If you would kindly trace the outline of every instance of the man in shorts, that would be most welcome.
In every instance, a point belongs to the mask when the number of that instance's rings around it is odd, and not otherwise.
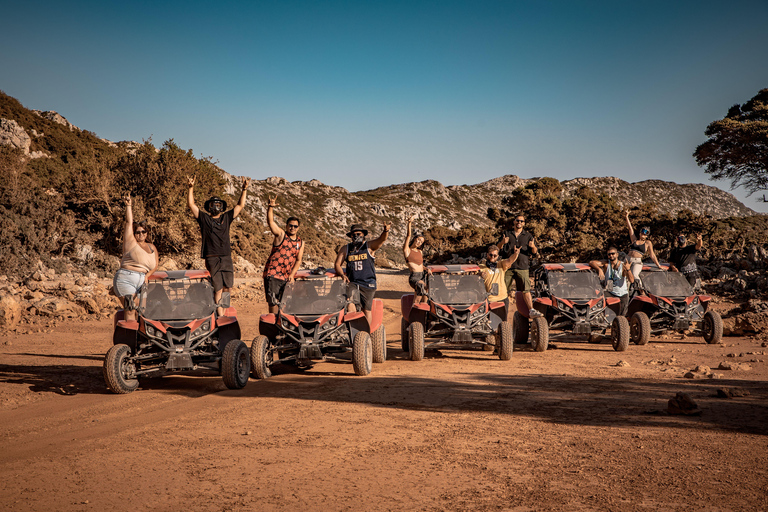
[[[274,198],[270,197],[267,207],[267,223],[274,237],[271,252],[266,262],[263,275],[265,293],[270,313],[277,313],[286,283],[294,281],[295,274],[301,266],[304,250],[303,240],[298,236],[300,221],[295,217],[289,217],[286,221],[285,230],[278,226],[274,219],[274,208],[277,204],[277,195]]]
[[[629,262],[621,261],[618,250],[615,246],[611,246],[607,252],[608,262],[596,260],[590,261],[589,265],[593,268],[598,271],[599,278],[606,283],[604,295],[606,298],[611,297],[615,297],[620,299],[620,316],[626,316],[629,300],[629,285],[635,281],[635,277],[631,272],[631,266]]]
[[[499,255],[499,248],[495,245],[491,245],[487,248],[486,257],[486,265],[480,265],[480,274],[484,281],[486,291],[491,292],[494,284],[498,285],[497,295],[492,295],[487,299],[491,302],[504,302],[504,311],[501,319],[506,321],[509,308],[509,302],[508,293],[505,281],[505,274],[515,262],[519,255],[520,251],[520,247],[514,247],[512,256],[504,260],[500,260]]]
[[[372,319],[372,306],[376,288],[375,259],[375,253],[387,239],[390,225],[386,223],[380,236],[376,239],[369,242],[365,240],[369,232],[359,224],[352,225],[346,236],[353,240],[339,249],[335,263],[335,268],[337,275],[341,275],[348,286],[348,296],[355,291],[359,292],[360,305],[370,326]],[[354,304],[350,304],[348,311],[353,312],[357,310]],[[345,262],[345,269],[341,266]]]
[[[684,234],[680,234],[677,238],[677,246],[671,251],[670,258],[670,270],[683,273],[686,278],[697,293],[701,290],[701,279],[696,262],[698,251],[702,248],[703,244],[702,236],[699,232],[696,237],[696,244],[686,244],[686,238]]]
[[[541,313],[533,308],[531,293],[529,273],[531,257],[537,255],[538,251],[532,234],[523,229],[525,224],[525,218],[524,214],[517,214],[514,221],[514,230],[504,232],[501,239],[497,244],[500,251],[500,257],[505,259],[510,258],[517,248],[519,248],[519,255],[505,275],[505,283],[510,295],[512,290],[511,285],[514,280],[516,291],[521,291],[529,311],[529,318],[540,317]]]
[[[237,205],[231,210],[227,210],[227,202],[217,197],[212,197],[205,202],[204,207],[207,212],[199,209],[194,200],[194,189],[195,177],[188,177],[188,194],[187,201],[189,209],[198,222],[202,236],[201,256],[205,261],[206,268],[211,275],[214,291],[214,299],[217,306],[217,315],[224,316],[224,306],[220,303],[223,293],[229,293],[234,283],[234,271],[231,254],[230,233],[231,222],[239,216],[245,205],[247,189],[251,179],[244,178],[242,183],[243,189]]]

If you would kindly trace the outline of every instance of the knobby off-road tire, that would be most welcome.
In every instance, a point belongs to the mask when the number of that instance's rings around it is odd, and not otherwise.
[[[371,373],[373,358],[371,337],[366,331],[359,331],[355,336],[353,343],[353,356],[352,358],[354,373],[359,376],[365,376]]]
[[[614,320],[611,327],[611,337],[612,345],[615,351],[625,351],[629,345],[630,334],[629,333],[630,329],[628,320],[623,316],[617,316]]]
[[[485,337],[485,344],[482,345],[482,350],[488,352],[492,352],[496,350],[498,343],[496,334],[491,334]]]
[[[531,347],[538,352],[542,352],[547,350],[548,346],[549,337],[547,320],[543,316],[539,316],[532,319],[530,326]]]
[[[130,348],[124,344],[118,344],[110,348],[105,357],[103,365],[103,373],[106,384],[110,391],[117,394],[127,394],[137,389],[139,385],[139,378],[130,378],[126,376],[130,368],[127,359],[130,355]]]
[[[512,325],[506,321],[502,321],[499,325],[496,337],[498,344],[498,355],[501,360],[511,360],[514,348],[512,330]]]
[[[241,389],[247,384],[250,373],[250,356],[248,347],[240,340],[236,339],[228,342],[225,347],[222,357],[222,378],[227,388],[232,389]]]
[[[271,377],[272,373],[267,358],[272,359],[272,354],[269,349],[270,345],[269,339],[266,336],[260,335],[253,340],[250,350],[250,361],[252,374],[255,379],[265,379]]]
[[[723,325],[721,317],[716,311],[708,311],[705,314],[702,323],[702,333],[705,341],[709,344],[714,344],[718,343],[722,340],[723,330]]]
[[[424,354],[424,330],[423,325],[419,322],[414,322],[408,327],[409,337],[409,356],[412,361],[419,361],[423,360]]]
[[[513,316],[513,340],[515,344],[523,344],[528,342],[529,332],[529,320],[520,313],[516,311]]]
[[[385,363],[387,354],[386,335],[386,330],[383,322],[378,329],[371,334],[371,338],[373,355],[373,363]]]
[[[405,318],[401,318],[401,347],[404,352],[409,352],[409,329],[408,331],[409,323]]]
[[[631,316],[630,323],[630,338],[632,342],[638,345],[645,345],[649,342],[651,335],[651,326],[649,318],[644,312],[638,311]]]

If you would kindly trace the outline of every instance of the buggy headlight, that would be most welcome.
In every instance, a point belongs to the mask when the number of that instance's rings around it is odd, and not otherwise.
[[[294,325],[290,322],[286,320],[282,319],[281,320],[281,325],[284,330],[293,332],[297,332],[298,330],[297,326]]]
[[[448,318],[450,317],[449,313],[440,307],[436,307],[435,309],[436,313],[437,316],[443,318]]]
[[[689,305],[689,309],[693,309],[696,308],[699,304],[699,300],[698,296],[696,296]]]
[[[191,336],[192,338],[196,338],[205,334],[210,330],[210,321],[206,321],[204,324],[199,327],[194,331],[193,332]]]
[[[565,303],[557,299],[556,300],[556,304],[557,308],[561,310],[565,310],[570,309]]]
[[[486,311],[486,306],[484,303],[483,305],[479,307],[476,311],[472,313],[471,318],[476,318],[484,315]]]
[[[599,302],[598,300],[598,303],[591,307],[590,311],[593,312],[597,311],[604,308],[604,299],[601,298]]]
[[[148,336],[154,336],[156,335],[156,331],[154,327],[150,326],[149,324],[145,324],[145,331]]]

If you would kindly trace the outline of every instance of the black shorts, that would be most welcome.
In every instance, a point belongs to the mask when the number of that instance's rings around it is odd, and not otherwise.
[[[213,286],[215,291],[218,291],[224,288],[232,288],[234,281],[234,270],[231,256],[211,256],[205,258],[205,266],[211,275]]]
[[[367,287],[359,284],[350,282],[347,289],[347,296],[352,299],[356,306],[360,306],[363,311],[372,311],[372,305],[376,289]]]
[[[425,272],[412,272],[409,278],[409,285],[415,290],[416,294],[422,296],[426,295],[425,276]],[[421,280],[421,284],[419,283]]]
[[[264,277],[264,289],[267,302],[269,306],[277,306],[281,301],[285,286],[287,281],[271,276]]]

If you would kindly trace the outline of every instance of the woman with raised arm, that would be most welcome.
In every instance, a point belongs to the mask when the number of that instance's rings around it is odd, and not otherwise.
[[[410,271],[409,284],[415,291],[414,303],[427,302],[426,277],[424,262],[422,250],[425,240],[424,236],[420,232],[412,233],[413,216],[407,220],[407,231],[403,245],[403,254]]]
[[[125,320],[134,322],[137,318],[133,301],[127,302],[125,297],[132,297],[135,301],[135,296],[147,279],[157,268],[159,262],[157,248],[152,244],[147,242],[148,234],[148,228],[146,220],[138,223],[133,223],[132,202],[130,195],[125,195],[124,200],[126,208],[123,238],[123,253],[120,266],[114,277],[113,288],[116,296],[120,299],[125,311]]]
[[[636,236],[629,218],[629,213],[628,209],[625,213],[626,222],[629,230],[631,243],[627,252],[630,265],[630,270],[636,280],[639,276],[643,265],[642,258],[648,253],[652,261],[662,270],[666,270],[666,267],[661,267],[653,249],[653,244],[648,238],[651,230],[647,227],[642,227],[639,232],[639,236]]]

